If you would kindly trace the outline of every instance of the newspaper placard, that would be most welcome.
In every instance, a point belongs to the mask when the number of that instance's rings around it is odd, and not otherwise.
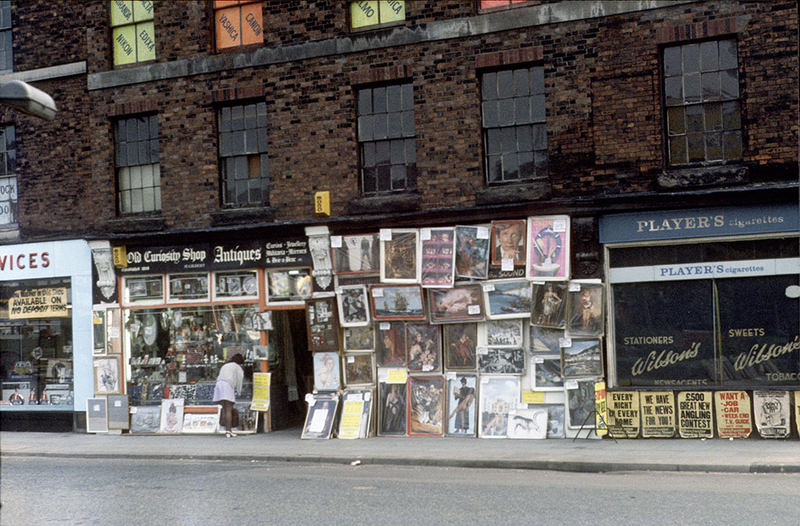
[[[747,392],[743,391],[718,391],[714,393],[716,418],[717,420],[717,433],[720,438],[747,438],[750,434],[752,430],[752,424],[750,398]]]
[[[701,391],[683,391],[678,393],[677,397],[678,405],[678,422],[679,436],[682,438],[713,438],[713,433],[714,421],[712,409],[712,393]]]
[[[602,381],[595,383],[595,411],[596,427],[595,431],[598,436],[605,436],[608,432],[607,423],[608,419],[606,383]]]
[[[640,411],[639,392],[635,391],[611,391],[607,393],[607,404],[608,418],[607,422],[610,436],[616,438],[637,438],[640,430]]]
[[[253,372],[253,397],[251,402],[250,409],[254,411],[268,411],[270,403],[270,393],[271,373],[265,373]]]
[[[798,433],[800,435],[800,391],[794,391],[794,405],[795,421]]]
[[[642,420],[642,434],[643,438],[673,438],[676,428],[674,394],[670,391],[646,391],[640,393],[641,410]]]
[[[789,391],[766,391],[762,390],[753,392],[753,401],[754,417],[757,429],[762,438],[785,438],[789,436],[790,430],[790,419],[791,411]]]

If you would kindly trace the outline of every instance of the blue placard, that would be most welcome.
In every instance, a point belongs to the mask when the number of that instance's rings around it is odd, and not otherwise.
[[[743,207],[727,207],[629,213],[601,216],[599,226],[600,243],[609,243],[671,239],[727,236],[782,232],[797,232],[800,228],[800,210],[796,204]]]

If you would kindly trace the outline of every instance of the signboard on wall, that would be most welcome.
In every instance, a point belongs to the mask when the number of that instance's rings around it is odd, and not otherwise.
[[[670,391],[645,391],[640,393],[642,421],[642,434],[643,438],[670,438],[674,436],[676,428],[674,394]]]
[[[678,424],[679,434],[681,438],[713,438],[713,429],[712,392],[683,391],[678,393],[677,397],[678,407]]]
[[[639,392],[633,391],[607,391],[607,397],[608,427],[610,436],[616,438],[638,438],[640,427],[640,399]]]
[[[789,391],[762,391],[758,390],[753,392],[754,419],[759,433],[762,438],[785,438],[789,436],[790,430],[790,416],[791,412]]]
[[[67,287],[47,287],[45,288],[28,288],[16,290],[9,299],[9,319],[33,319],[63,317],[70,317],[71,311],[67,295]]]
[[[717,430],[719,438],[747,438],[750,434],[752,430],[752,423],[750,403],[750,398],[747,392],[743,391],[718,391],[714,393],[717,424]]]

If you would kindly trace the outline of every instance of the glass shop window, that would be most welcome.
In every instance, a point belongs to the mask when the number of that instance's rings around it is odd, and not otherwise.
[[[141,276],[124,278],[123,283],[123,299],[124,303],[129,305],[158,304],[164,303],[164,295],[163,276],[159,275]]]
[[[209,281],[207,273],[193,273],[189,274],[174,274],[168,276],[169,289],[168,302],[196,302],[209,300]]]

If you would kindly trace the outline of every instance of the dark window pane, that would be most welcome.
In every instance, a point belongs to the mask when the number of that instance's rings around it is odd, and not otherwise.
[[[230,135],[230,143],[231,153],[235,155],[239,155],[245,153],[244,144],[244,131],[241,130],[237,131],[233,131]]]
[[[403,136],[408,137],[414,136],[415,132],[414,131],[415,128],[414,123],[414,115],[413,111],[405,111],[401,114],[402,116],[402,124]]]
[[[121,167],[128,166],[127,157],[127,148],[126,143],[118,142],[116,146],[116,166]]]
[[[672,108],[668,108],[667,113],[667,117],[668,133],[671,135],[675,135],[684,134],[686,131],[684,115],[684,107],[674,107]]]
[[[534,67],[530,69],[531,75],[531,94],[544,94],[545,89],[544,80],[544,67]]]
[[[706,145],[706,160],[710,161],[721,160],[722,158],[722,140],[721,133],[708,133],[705,135]]]
[[[723,40],[719,42],[719,69],[736,69],[738,66],[738,62],[736,44],[735,40]]]
[[[267,118],[266,103],[262,102],[257,104],[257,122],[259,127],[266,128],[267,124]]]
[[[686,113],[686,124],[688,132],[700,132],[704,131],[703,114],[702,106],[696,105],[686,107],[685,111]]]
[[[740,159],[742,156],[742,144],[741,133],[737,131],[738,132],[728,132],[724,134],[724,141],[723,145],[724,153],[724,159]]]
[[[158,139],[152,139],[149,141],[150,151],[150,156],[151,162],[156,163],[159,159],[159,151],[160,153],[159,143]]]
[[[513,71],[513,97],[524,97],[528,95],[530,91],[529,88],[529,76],[530,78],[529,70],[526,68]]]
[[[501,151],[504,153],[515,152],[517,151],[516,140],[516,136],[515,129],[511,127],[501,129]]]
[[[538,152],[534,152],[534,159],[536,175],[538,177],[546,177],[548,173],[548,161],[546,153],[537,151]]]
[[[687,162],[686,137],[682,135],[675,137],[670,137],[669,142],[670,160],[671,164],[684,164]]]
[[[533,152],[521,152],[518,156],[519,168],[519,172],[520,178],[526,179],[531,178],[535,175],[535,167],[533,159]]]
[[[256,108],[255,104],[249,104],[244,107],[244,129],[252,129],[256,128],[257,124],[257,115]]]
[[[134,142],[130,143],[126,143],[127,151],[127,161],[130,166],[139,164],[138,149],[138,143]]]
[[[684,80],[685,102],[689,103],[700,102],[701,98],[701,82],[699,74],[685,75]]]
[[[376,165],[375,158],[375,144],[370,142],[362,145],[362,162],[364,167],[370,167]]]
[[[372,108],[371,89],[363,89],[358,91],[358,114],[361,116],[372,113]]]
[[[258,131],[255,127],[251,129],[247,129],[243,132],[244,134],[244,141],[245,145],[244,149],[244,153],[258,153]]]
[[[547,135],[546,126],[543,124],[540,125],[535,125],[532,127],[533,131],[533,145],[535,150],[547,150]]]
[[[373,117],[372,115],[363,115],[358,118],[358,125],[359,141],[369,141],[373,140],[374,136]]]
[[[497,89],[497,74],[492,72],[493,73],[487,73],[482,76],[482,98],[484,101],[493,100],[498,98]]]
[[[409,111],[413,110],[413,86],[411,83],[402,85],[402,109],[405,111]]]
[[[500,156],[489,156],[487,162],[487,169],[488,171],[487,176],[490,183],[496,183],[502,181],[502,170]]]
[[[531,102],[532,122],[544,122],[546,113],[545,106],[545,95],[536,95],[531,97]]]
[[[681,75],[681,51],[680,47],[670,47],[664,49],[664,73],[666,77],[677,76]]]
[[[486,135],[486,145],[487,153],[490,155],[498,154],[501,150],[500,145],[500,130],[496,128],[487,130]]]
[[[405,166],[402,165],[398,166],[391,166],[391,190],[401,190],[405,189],[406,185],[406,170]]]
[[[683,70],[684,74],[699,72],[699,44],[690,44],[682,47],[683,55]]]
[[[487,102],[483,102],[483,126],[489,128],[498,126],[498,103],[495,101],[489,101]]]
[[[377,114],[378,113],[385,113],[387,110],[386,91],[387,91],[385,87],[378,87],[373,89],[373,112]]]
[[[715,71],[719,69],[718,52],[717,41],[708,41],[700,44],[700,61],[701,71],[706,72]]]
[[[508,70],[504,70],[497,73],[498,94],[499,98],[507,98],[511,97],[513,93],[512,84],[512,71]]]
[[[248,156],[239,156],[234,158],[235,160],[235,180],[243,180],[249,178],[248,169]]]
[[[739,97],[739,87],[737,70],[726,70],[721,72],[721,95],[723,100],[735,99]]]
[[[705,126],[705,131],[718,131],[722,129],[722,122],[721,105],[717,103],[713,104],[708,104],[704,106]]]
[[[388,115],[387,122],[388,129],[387,132],[387,137],[391,139],[401,137],[403,136],[403,119],[402,121],[403,114],[399,113],[393,113]]]
[[[391,191],[391,170],[389,165],[380,165],[376,168],[377,172],[377,191]]]
[[[267,152],[268,143],[267,132],[265,125],[260,125],[257,131],[258,137],[258,152]]]
[[[231,115],[231,107],[223,107],[220,112],[219,125],[219,132],[226,132],[230,131]]]
[[[702,87],[702,95],[703,101],[715,100],[719,100],[720,95],[719,72],[713,72],[709,73],[703,73],[701,77]]]
[[[387,90],[387,112],[399,112],[402,108],[401,87],[400,85],[390,85]]]
[[[515,115],[515,124],[528,124],[533,121],[531,121],[530,99],[527,97],[523,97],[514,99],[515,109],[514,111]]]
[[[665,79],[665,94],[667,106],[673,106],[683,104],[683,81],[682,77],[673,77]]]
[[[374,137],[376,140],[385,139],[387,136],[388,117],[386,113],[374,114]]]
[[[235,131],[242,130],[244,125],[243,116],[243,110],[241,106],[235,106],[231,108],[231,130]]]
[[[502,126],[514,125],[514,99],[501,99],[499,102],[499,108],[498,112],[499,116],[499,125]]]
[[[376,192],[376,176],[374,168],[365,168],[363,171],[363,189],[365,193],[372,193]]]
[[[503,154],[503,176],[504,180],[513,180],[518,179],[518,162],[516,153],[512,153],[508,154]]]
[[[689,162],[696,162],[705,160],[704,141],[704,137],[702,133],[691,133],[687,134]]]
[[[405,164],[404,146],[404,142],[401,140],[394,140],[390,142],[390,148],[391,152],[390,156],[390,163],[394,165],[401,164]]]
[[[376,143],[376,165],[384,165],[390,163],[390,146],[388,141],[382,141]]]
[[[407,139],[404,141],[405,149],[405,157],[407,165],[416,165],[416,158],[415,139]]]
[[[516,128],[518,149],[520,151],[533,151],[533,139],[531,130],[531,126],[518,126]]]
[[[737,130],[741,128],[739,106],[738,102],[727,102],[722,104],[722,117],[723,129],[728,130]]]

